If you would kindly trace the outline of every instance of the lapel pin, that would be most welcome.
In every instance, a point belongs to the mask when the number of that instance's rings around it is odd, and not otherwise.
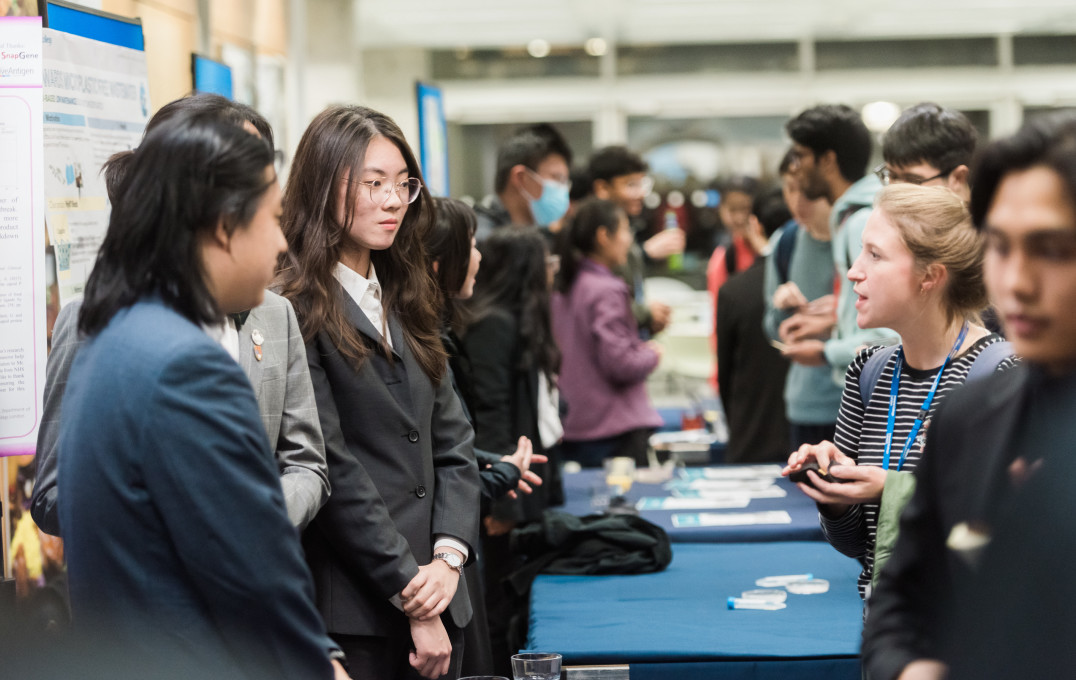
[[[263,358],[262,345],[265,339],[259,329],[254,329],[251,334],[251,338],[253,343],[253,348],[256,360],[260,362]]]

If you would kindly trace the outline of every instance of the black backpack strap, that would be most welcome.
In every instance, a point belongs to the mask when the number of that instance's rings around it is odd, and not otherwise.
[[[973,361],[965,380],[966,384],[989,376],[995,371],[1001,362],[1013,355],[1012,344],[1007,341],[999,341],[986,346]]]
[[[865,362],[859,378],[859,388],[862,407],[866,409],[883,370],[890,356],[898,349],[899,344],[878,348]]]
[[[790,221],[782,229],[774,251],[774,260],[780,283],[782,284],[789,281],[790,271],[790,263],[797,239],[799,228],[797,223]]]

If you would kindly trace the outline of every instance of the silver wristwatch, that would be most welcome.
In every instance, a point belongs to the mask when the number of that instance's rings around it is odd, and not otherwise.
[[[433,559],[439,559],[445,561],[449,566],[457,571],[462,578],[463,574],[463,563],[461,559],[458,555],[451,553],[437,553],[433,555]]]

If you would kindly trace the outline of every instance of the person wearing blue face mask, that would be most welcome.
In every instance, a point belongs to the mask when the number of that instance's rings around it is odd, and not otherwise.
[[[498,149],[494,194],[487,196],[475,208],[478,220],[476,239],[482,241],[498,228],[510,225],[548,227],[559,222],[568,210],[570,189],[569,170],[573,154],[563,136],[551,125],[542,123],[521,128]]]
[[[547,226],[559,220],[567,212],[569,205],[569,199],[570,181],[547,178],[543,177],[536,172],[530,171],[532,178],[541,183],[541,192],[536,198],[531,196],[523,184],[521,189],[528,201],[534,222],[540,226]]]

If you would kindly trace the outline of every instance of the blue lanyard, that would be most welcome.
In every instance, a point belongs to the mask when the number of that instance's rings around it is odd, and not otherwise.
[[[897,466],[898,472],[902,469],[907,455],[918,434],[921,427],[929,412],[930,407],[940,382],[943,373],[948,364],[958,352],[969,330],[969,324],[965,321],[953,347],[940,368],[930,390],[919,411],[901,453]],[[900,376],[903,362],[903,348],[898,349],[891,385],[885,447],[882,464],[882,468],[888,470],[890,466],[890,456],[895,423],[897,401],[899,389]]]

